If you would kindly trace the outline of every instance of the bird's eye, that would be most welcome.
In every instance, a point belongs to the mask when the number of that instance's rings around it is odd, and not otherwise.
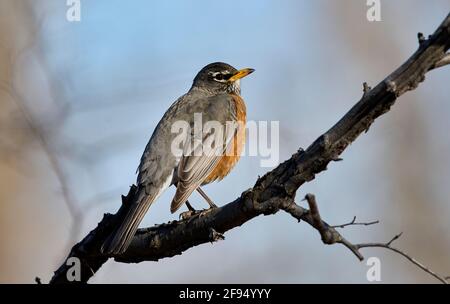
[[[221,80],[225,79],[224,78],[224,75],[221,73],[219,73],[215,75],[215,79],[220,81]]]
[[[231,78],[232,74],[227,71],[222,71],[224,72],[218,72],[212,73],[210,74],[213,80],[219,82],[225,83],[226,82]]]

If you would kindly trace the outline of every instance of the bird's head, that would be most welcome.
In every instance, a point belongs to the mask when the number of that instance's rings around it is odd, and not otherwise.
[[[217,63],[212,63],[206,66],[202,69],[200,71],[194,79],[193,88],[209,91],[213,93],[229,93],[240,94],[240,79],[255,71],[253,69],[247,68],[238,70],[228,64],[220,62],[215,62]]]

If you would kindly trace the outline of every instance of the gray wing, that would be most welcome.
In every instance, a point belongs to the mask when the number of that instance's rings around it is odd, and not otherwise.
[[[154,132],[143,153],[138,170],[137,184],[144,186],[151,185],[154,180],[164,180],[168,173],[173,172],[181,159],[171,153],[171,146],[172,142],[178,134],[172,133],[171,128],[176,121],[182,120],[188,122],[192,130],[194,126],[194,113],[202,113],[203,122],[214,120],[224,124],[228,121],[236,121],[236,108],[232,96],[228,94],[222,94],[211,96],[208,92],[190,91],[172,104],[156,127]]]
[[[227,128],[227,122],[236,121],[236,112],[234,102],[231,96],[227,94],[223,94],[202,100],[203,106],[203,126],[209,122],[214,121],[219,128],[210,129],[204,128],[203,133],[199,134],[190,134],[193,141],[189,138],[185,141],[185,145],[183,155],[179,161],[176,173],[177,186],[177,190],[171,204],[171,212],[173,213],[184,204],[192,193],[197,189],[216,167],[224,154],[231,145],[236,129],[231,128]],[[208,131],[214,130],[213,133]]]
[[[177,190],[171,204],[171,212],[173,213],[181,207],[187,200],[192,193],[197,189],[216,167],[225,152],[230,145],[233,139],[233,136],[225,136],[221,137],[223,138],[222,144],[218,145],[214,145],[211,149],[207,149],[203,152],[202,145],[197,145],[192,151],[192,153],[186,153],[181,159],[178,165],[177,176]],[[215,134],[208,134],[202,138],[203,143],[215,140]]]
[[[189,99],[187,94],[181,97],[170,106],[156,127],[146,147],[137,170],[138,171],[137,184],[147,188],[149,188],[156,183],[154,182],[160,180],[165,180],[168,175],[172,173],[177,164],[177,160],[175,156],[170,153],[171,140],[172,141],[175,135],[171,133],[171,126],[175,120],[181,119],[185,110],[186,104],[184,101]]]

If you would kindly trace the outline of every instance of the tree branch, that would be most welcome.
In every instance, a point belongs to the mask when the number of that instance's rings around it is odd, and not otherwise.
[[[297,189],[305,183],[314,179],[316,174],[325,170],[330,162],[341,160],[339,156],[359,135],[368,130],[376,118],[389,111],[396,99],[407,91],[415,89],[424,79],[427,72],[443,65],[442,60],[446,60],[446,53],[450,46],[450,13],[429,39],[421,39],[418,50],[401,66],[372,89],[365,85],[362,99],[329,130],[321,136],[304,151],[300,149],[289,159],[257,180],[253,188],[246,191],[234,201],[219,208],[193,215],[189,218],[139,230],[127,251],[119,256],[106,256],[101,254],[99,249],[102,242],[112,229],[121,220],[134,197],[136,188],[132,186],[119,211],[114,215],[105,215],[97,228],[92,231],[79,243],[73,247],[68,257],[78,257],[81,262],[81,282],[87,282],[110,257],[119,262],[134,263],[145,261],[156,261],[160,259],[177,255],[190,248],[203,243],[217,241],[224,232],[242,225],[257,216],[273,214],[282,209],[288,212],[296,218],[305,221],[318,230],[326,243],[334,241],[348,247],[361,261],[363,257],[359,252],[360,247],[352,244],[343,238],[334,228],[322,221],[318,221],[319,215],[317,205],[310,204],[311,211],[304,209],[293,203]],[[66,274],[70,267],[63,263],[52,278],[51,283],[67,283]]]
[[[285,208],[284,210],[300,221],[302,220],[308,223],[320,233],[323,243],[329,245],[337,243],[344,245],[362,261],[364,258],[360,251],[363,248],[375,247],[388,249],[401,255],[407,259],[412,263],[421,269],[434,277],[444,284],[447,284],[448,277],[444,277],[438,274],[403,251],[391,246],[392,243],[401,237],[402,233],[395,235],[388,243],[369,243],[353,244],[345,239],[340,233],[335,230],[335,227],[343,227],[357,224],[359,223],[355,223],[356,216],[351,223],[335,226],[331,226],[322,220],[318,208],[316,201],[315,196],[311,194],[306,194],[305,199],[310,207],[309,211],[293,203]],[[378,220],[374,222],[362,223],[364,225],[370,225],[377,224]]]

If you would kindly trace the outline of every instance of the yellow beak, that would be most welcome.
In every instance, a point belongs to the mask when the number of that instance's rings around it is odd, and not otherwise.
[[[254,72],[255,70],[250,68],[246,68],[238,71],[231,77],[230,77],[228,81],[231,82],[233,82],[242,78]]]

